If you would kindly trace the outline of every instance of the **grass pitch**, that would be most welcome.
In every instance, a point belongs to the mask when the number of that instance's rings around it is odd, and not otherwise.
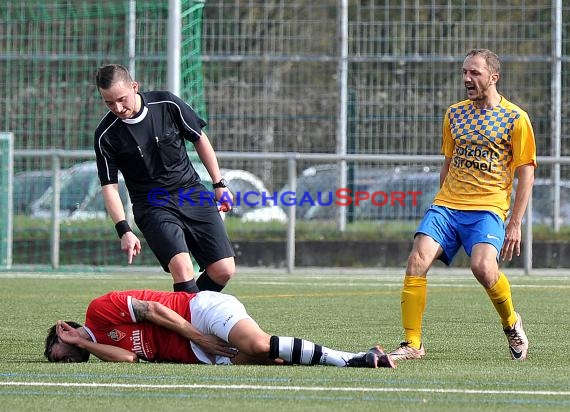
[[[51,364],[43,359],[43,341],[48,328],[58,319],[83,321],[85,308],[91,299],[114,289],[148,288],[171,290],[170,277],[157,271],[129,273],[122,270],[111,274],[89,272],[33,273],[4,272],[0,274],[0,401],[3,411],[110,411],[128,409],[144,411],[240,411],[389,411],[532,411],[536,410],[565,411],[570,409],[570,357],[566,350],[569,334],[570,276],[526,276],[509,274],[516,308],[522,315],[530,342],[529,359],[524,362],[512,362],[498,318],[486,294],[467,271],[432,274],[428,279],[428,304],[424,319],[424,340],[428,357],[419,361],[400,361],[396,370],[353,369],[318,366],[217,366],[138,363],[134,364],[105,363],[94,359],[85,364]],[[378,342],[390,350],[401,341],[400,308],[401,270],[387,271],[302,271],[293,275],[280,272],[241,269],[224,292],[238,296],[265,331],[279,335],[302,337],[333,348],[355,351],[365,350]]]

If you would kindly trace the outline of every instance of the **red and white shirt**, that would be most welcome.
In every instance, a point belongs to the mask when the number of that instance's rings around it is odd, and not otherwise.
[[[199,362],[191,348],[190,341],[175,332],[149,322],[137,322],[132,307],[132,299],[152,301],[158,302],[173,310],[189,321],[191,321],[190,302],[197,294],[180,292],[169,292],[146,290],[132,290],[130,291],[113,291],[95,299],[90,304],[86,313],[85,328],[95,342],[123,348],[137,354],[140,359],[155,362],[189,363],[194,364]]]

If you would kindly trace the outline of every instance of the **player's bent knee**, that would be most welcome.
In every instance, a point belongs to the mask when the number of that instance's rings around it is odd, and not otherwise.
[[[250,336],[246,337],[241,336],[244,339],[239,339],[239,337],[232,337],[230,333],[230,343],[235,344],[239,351],[249,356],[256,357],[262,357],[269,356],[270,349],[269,338],[265,339],[258,337],[251,338]]]
[[[221,285],[223,285],[227,284],[232,277],[234,273],[224,272],[212,274],[208,272],[209,276],[213,279],[212,280]]]
[[[471,268],[472,272],[475,277],[482,286],[488,289],[494,285],[498,279],[499,275],[498,269],[492,265],[484,265],[486,264],[474,265],[472,263]]]
[[[478,279],[490,279],[497,278],[499,270],[498,265],[494,262],[490,262],[489,260],[481,259],[472,259],[470,266],[473,273]]]
[[[250,344],[250,354],[254,356],[260,356],[269,355],[270,348],[269,341],[268,341],[264,339],[254,339]]]
[[[420,253],[416,252],[412,252],[408,258],[407,271],[408,273],[415,274],[425,273],[430,264]]]
[[[180,253],[172,257],[168,265],[170,272],[174,274],[190,276],[191,279],[194,273],[193,264],[191,260],[190,255],[185,253]]]
[[[206,270],[212,280],[219,284],[225,285],[235,274],[235,264],[232,258],[225,258],[214,263],[208,266]]]

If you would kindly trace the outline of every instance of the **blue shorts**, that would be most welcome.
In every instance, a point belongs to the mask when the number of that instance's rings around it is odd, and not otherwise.
[[[443,252],[439,259],[449,266],[462,245],[468,256],[470,256],[474,245],[480,243],[487,243],[493,245],[496,249],[498,258],[503,245],[505,234],[505,228],[503,220],[495,213],[488,211],[469,211],[452,209],[441,206],[432,205],[428,210],[419,225],[416,234],[424,234],[434,239],[442,248]]]

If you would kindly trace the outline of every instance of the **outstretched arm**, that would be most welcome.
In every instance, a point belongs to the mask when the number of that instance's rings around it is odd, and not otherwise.
[[[125,220],[125,214],[122,202],[119,193],[118,184],[110,184],[102,186],[102,193],[106,209],[108,212],[114,224]],[[131,264],[133,260],[141,251],[141,243],[137,236],[132,231],[128,231],[121,236],[121,248],[127,255],[128,264]]]
[[[158,302],[140,300],[132,298],[132,306],[137,322],[147,321],[173,331],[197,344],[203,348],[205,352],[214,355],[232,357],[236,355],[237,351],[226,342],[216,336],[204,334],[195,327],[178,313]]]

